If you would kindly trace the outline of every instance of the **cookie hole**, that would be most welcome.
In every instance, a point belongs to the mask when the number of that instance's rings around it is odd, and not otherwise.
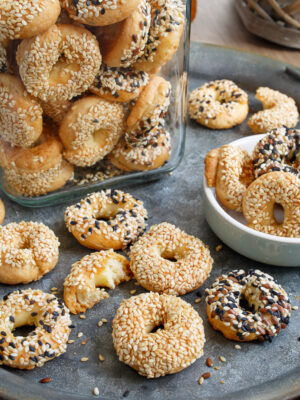
[[[158,325],[156,326],[152,329],[150,333],[155,333],[156,332],[160,329],[164,330],[162,329],[164,329],[164,325]]]
[[[174,256],[175,255],[167,252],[163,252],[161,255],[162,258],[171,262],[175,262],[174,263],[178,261],[176,257]]]
[[[284,219],[284,209],[282,205],[278,203],[275,203],[274,205],[273,214],[274,212],[274,217],[276,221],[278,224],[282,224]]]
[[[242,308],[244,311],[253,312],[254,310],[254,306],[250,306],[247,300],[244,296],[242,296],[239,301],[239,305],[241,309]]]
[[[13,335],[16,337],[19,336],[26,337],[30,335],[35,329],[36,327],[33,325],[25,325],[23,326],[18,327],[13,331]]]

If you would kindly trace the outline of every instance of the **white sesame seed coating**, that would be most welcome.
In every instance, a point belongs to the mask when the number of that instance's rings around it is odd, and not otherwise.
[[[264,136],[256,145],[253,152],[253,162],[256,178],[267,172],[276,171],[291,172],[300,178],[300,130],[285,127],[281,127],[273,130]]]
[[[69,312],[61,300],[57,299],[53,294],[48,294],[38,290],[27,289],[23,291],[19,290],[5,296],[0,303],[0,363],[14,368],[25,369],[32,369],[36,367],[40,367],[46,362],[63,354],[66,350],[66,345],[70,332],[70,327],[71,322]],[[37,328],[26,337],[18,336],[15,337],[11,331],[23,325],[35,325]]]
[[[271,276],[258,270],[251,269],[247,273],[243,270],[236,270],[227,274],[221,275],[214,283],[211,288],[206,289],[207,314],[210,322],[214,329],[221,331],[226,338],[237,341],[270,340],[279,333],[281,329],[284,329],[289,322],[291,308],[287,294],[282,287],[277,284]],[[241,300],[246,300],[250,310],[243,309],[240,304]]]
[[[129,263],[125,257],[116,253],[111,248],[110,250],[97,252],[91,254],[84,257],[73,265],[70,273],[66,278],[64,284],[64,299],[67,306],[71,312],[76,314],[85,311],[89,308],[93,307],[97,302],[109,297],[109,294],[102,288],[98,290],[98,286],[113,289],[122,282],[131,280],[131,272],[129,268]]]
[[[254,133],[264,133],[276,128],[282,127],[283,125],[289,128],[295,127],[299,119],[299,115],[296,103],[292,98],[278,91],[265,87],[259,87],[256,92],[256,99],[262,102],[264,110],[256,113],[249,119],[248,124],[251,129]]]
[[[44,101],[68,100],[86,91],[93,82],[101,63],[101,56],[98,43],[94,35],[87,30],[78,26],[63,24],[58,24],[53,26],[44,33],[22,41],[18,48],[17,55],[17,59],[20,75],[28,92]]]
[[[169,294],[182,295],[196,289],[202,285],[209,275],[212,267],[213,260],[208,249],[201,240],[185,233],[171,224],[165,222],[160,224],[152,226],[149,231],[142,236],[132,247],[130,253],[130,267],[135,277],[139,284],[148,290]]]
[[[33,97],[27,93],[25,88],[20,79],[14,76],[7,74],[0,74],[0,128],[2,138],[14,146],[28,147],[34,143],[42,133],[43,122],[42,119],[42,109],[38,102]]]
[[[254,174],[252,160],[248,153],[244,150],[237,146],[225,145],[220,150],[216,179],[216,194],[218,199],[223,205],[232,210],[242,211],[242,202],[243,196],[247,188],[254,179]]]
[[[178,297],[167,295],[160,295],[156,293],[143,293],[122,302],[113,321],[113,336],[114,346],[120,360],[136,370],[139,374],[151,379],[178,372],[192,364],[198,358],[202,356],[205,339],[202,320],[192,306]],[[152,332],[154,328],[163,325],[163,329]]]
[[[300,178],[289,172],[270,172],[261,176],[252,183],[245,192],[243,199],[243,213],[249,227],[256,230],[273,235],[284,237],[300,237]],[[277,222],[274,213],[274,208],[275,204],[281,205],[284,210],[283,222]]]
[[[11,223],[5,226],[0,226],[0,282],[6,284],[11,284],[28,283],[39,279],[54,268],[58,261],[59,247],[59,242],[53,231],[43,224],[35,222],[23,222],[17,223]]]
[[[210,82],[196,89],[189,95],[188,108],[190,118],[195,119],[198,123],[213,129],[227,129],[237,125],[243,122],[247,116],[248,112],[248,97],[245,91],[241,89],[232,81],[223,79]]]
[[[107,190],[91,194],[80,202],[67,208],[65,214],[65,221],[68,229],[82,245],[98,250],[107,249],[119,249],[124,248],[137,239],[139,235],[143,233],[146,225],[147,213],[141,201],[137,200],[131,195],[118,190]]]
[[[0,2],[0,42],[4,39],[8,38],[11,39],[20,39],[32,37],[46,30],[55,23],[60,13],[61,9],[59,0],[6,0]]]
[[[103,159],[113,148],[116,145],[124,130],[124,111],[123,106],[119,103],[112,103],[102,99],[97,96],[87,96],[75,102],[64,118],[59,128],[59,135],[66,149],[64,153],[64,157],[73,164],[79,166],[90,166]]]

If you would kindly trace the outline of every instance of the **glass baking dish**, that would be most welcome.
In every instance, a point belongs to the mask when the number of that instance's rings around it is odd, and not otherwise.
[[[95,165],[91,167],[75,167],[74,178],[66,183],[62,188],[44,195],[35,197],[28,197],[17,194],[12,187],[10,187],[4,178],[3,170],[0,166],[0,187],[7,196],[12,200],[24,206],[31,207],[41,207],[55,205],[81,197],[86,194],[106,188],[119,188],[126,185],[147,182],[157,179],[164,175],[169,174],[179,165],[182,159],[184,151],[186,128],[185,124],[186,116],[187,86],[189,61],[191,0],[183,0],[185,12],[185,19],[184,30],[178,50],[170,61],[162,67],[158,74],[170,82],[172,86],[171,100],[165,125],[166,129],[170,134],[171,142],[171,155],[169,160],[161,167],[156,169],[143,171],[125,172],[120,170],[112,165],[106,158]]]

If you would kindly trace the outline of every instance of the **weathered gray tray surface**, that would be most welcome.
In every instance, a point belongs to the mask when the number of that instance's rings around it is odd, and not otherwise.
[[[196,292],[182,297],[195,307],[204,320],[206,336],[205,355],[190,367],[178,374],[154,380],[147,380],[128,367],[119,362],[113,348],[111,333],[111,321],[122,299],[130,297],[130,290],[137,289],[137,294],[144,291],[131,281],[110,292],[110,298],[99,303],[86,313],[86,321],[76,316],[71,317],[75,326],[71,335],[76,342],[68,346],[67,353],[42,367],[31,371],[20,371],[0,367],[0,398],[16,400],[38,399],[57,400],[96,398],[91,393],[96,385],[100,391],[99,398],[112,400],[125,398],[132,399],[170,400],[227,399],[282,399],[296,397],[300,392],[300,340],[300,311],[293,311],[290,325],[271,343],[241,343],[241,351],[234,348],[235,343],[227,340],[208,325],[204,302],[195,305]],[[181,165],[172,175],[153,183],[124,188],[134,195],[143,200],[150,216],[149,225],[165,221],[176,224],[187,232],[200,238],[209,245],[215,261],[212,273],[201,292],[221,273],[237,268],[255,267],[273,275],[290,294],[292,305],[300,305],[296,296],[300,294],[300,274],[296,268],[278,268],[257,263],[241,256],[224,245],[220,252],[214,250],[221,243],[209,228],[204,218],[200,187],[203,171],[203,158],[210,149],[250,134],[246,124],[232,130],[217,132],[204,129],[189,121],[185,156]],[[285,66],[281,63],[249,54],[207,46],[193,44],[191,50],[191,65],[190,90],[206,81],[219,78],[231,78],[250,93],[251,110],[259,110],[259,104],[253,100],[254,90],[262,84],[282,91],[296,98],[300,107],[299,81],[285,72]],[[90,251],[79,245],[67,231],[63,222],[64,206],[33,210],[23,208],[4,198],[7,212],[6,222],[25,220],[41,221],[50,226],[61,239],[60,258],[58,266],[40,281],[26,286],[49,291],[52,286],[59,287],[59,296],[62,296],[62,284],[72,264]],[[220,370],[209,369],[212,376],[201,387],[197,382],[201,374],[208,370],[205,364],[206,357],[211,357],[216,365],[221,365]],[[39,379],[50,376],[53,380],[46,385],[39,384]],[[0,296],[13,289],[0,285]],[[106,318],[108,323],[99,328],[96,323],[102,318]],[[105,358],[103,363],[98,362],[98,353],[102,353]],[[227,363],[223,364],[218,359],[220,355],[226,356]],[[80,363],[80,357],[89,356],[88,363]],[[83,336],[78,340],[77,332],[83,332]],[[85,339],[89,340],[86,345],[79,344]]]

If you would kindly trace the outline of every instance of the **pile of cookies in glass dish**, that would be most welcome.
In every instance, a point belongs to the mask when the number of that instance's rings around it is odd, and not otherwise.
[[[229,144],[212,150],[208,153],[205,159],[205,175],[209,187],[215,187],[216,195],[219,202],[228,209],[243,213],[247,226],[258,231],[276,236],[298,238],[300,233],[300,131],[294,128],[298,122],[299,114],[295,101],[286,95],[266,87],[259,87],[256,93],[256,98],[262,102],[264,109],[252,115],[247,122],[253,133],[261,133],[265,134],[257,143],[251,156],[241,147]],[[249,110],[247,94],[230,80],[221,80],[208,83],[191,93],[189,101],[189,115],[199,123],[213,129],[228,129],[241,123],[246,119]],[[284,211],[278,216],[274,213],[276,209]]]
[[[4,171],[4,180],[14,193],[25,196],[38,196],[54,191],[73,179],[74,168],[92,167],[105,158],[120,172],[141,171],[160,167],[169,159],[171,150],[170,137],[164,125],[170,101],[171,83],[155,74],[173,57],[178,48],[184,27],[183,5],[179,0],[81,1],[64,0],[36,1],[27,0],[22,2],[1,2],[0,7],[0,125],[1,132],[0,151],[0,164]]]

